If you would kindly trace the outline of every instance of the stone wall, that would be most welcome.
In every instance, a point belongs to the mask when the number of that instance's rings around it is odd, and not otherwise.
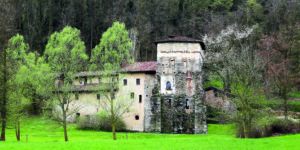
[[[149,116],[150,118],[150,125],[147,131],[152,131],[166,133],[186,133],[205,134],[207,133],[206,118],[206,108],[204,104],[204,91],[203,86],[204,84],[202,68],[203,63],[203,52],[199,43],[163,43],[158,45],[158,53],[156,71],[156,84],[153,90],[153,94],[150,101],[151,112]],[[168,86],[169,82],[171,86]]]

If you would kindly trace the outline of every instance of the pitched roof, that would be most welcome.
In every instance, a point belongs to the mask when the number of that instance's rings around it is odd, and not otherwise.
[[[158,43],[162,43],[177,42],[193,43],[200,43],[201,46],[204,51],[206,48],[204,43],[203,42],[203,41],[187,37],[181,36],[169,35],[168,38],[160,40],[155,41],[153,42],[157,45]]]
[[[156,70],[156,61],[151,61],[147,62],[136,62],[132,64],[125,65],[122,69],[123,71],[128,72],[155,72]]]
[[[155,72],[156,70],[156,61],[151,61],[147,62],[136,62],[132,64],[128,64],[123,67],[122,68],[121,72]],[[73,75],[75,76],[98,76],[103,74],[103,71],[84,71],[82,72],[80,72]]]

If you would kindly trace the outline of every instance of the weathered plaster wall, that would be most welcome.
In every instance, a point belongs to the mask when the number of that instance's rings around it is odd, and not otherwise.
[[[150,101],[151,93],[154,83],[154,75],[142,73],[131,73],[129,74],[124,74],[120,76],[119,81],[120,85],[121,85],[117,96],[122,93],[123,96],[127,94],[129,99],[132,91],[134,94],[134,101],[131,105],[129,113],[124,114],[123,118],[128,130],[144,131],[145,121],[145,112],[150,111],[145,109],[145,105],[149,105]],[[80,113],[80,116],[90,115],[94,115],[98,114],[101,109],[101,102],[105,101],[103,94],[98,101],[96,92],[88,93],[84,92],[85,93],[78,93],[79,99],[72,102],[74,103],[70,105],[70,110],[78,106],[81,108],[77,113]],[[140,79],[140,83],[138,86],[136,83],[136,79]],[[98,78],[94,77],[92,81],[98,82]],[[139,95],[143,96],[141,102],[139,100]],[[123,80],[127,80],[127,85],[125,85]],[[80,83],[77,81],[73,84],[77,85]],[[140,119],[136,120],[136,115],[138,115]],[[73,94],[72,98],[75,99],[75,97]]]

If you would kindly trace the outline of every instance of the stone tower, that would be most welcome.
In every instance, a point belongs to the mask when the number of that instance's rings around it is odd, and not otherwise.
[[[184,133],[205,134],[207,133],[206,118],[206,108],[204,104],[204,89],[203,72],[202,68],[204,59],[204,54],[205,46],[202,41],[190,38],[179,36],[170,36],[166,39],[153,42],[157,45],[157,54],[156,77],[156,85],[153,90],[150,102],[151,111],[148,115],[150,122],[146,127],[146,131],[153,131],[165,133]]]

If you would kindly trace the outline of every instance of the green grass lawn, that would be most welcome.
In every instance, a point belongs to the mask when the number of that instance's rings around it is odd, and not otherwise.
[[[47,120],[39,117],[37,118],[27,118],[22,123],[21,136],[21,142],[17,142],[14,133],[14,129],[7,129],[7,142],[0,142],[0,150],[4,150],[6,149],[13,150],[26,149],[31,150],[36,149],[40,150],[51,149],[57,150],[61,149],[63,150],[70,149],[74,150],[79,149],[87,150],[92,149],[106,149],[110,150],[115,149],[154,149],[152,150],[161,149],[183,149],[196,150],[203,149],[207,150],[214,149],[222,149],[226,150],[241,149],[263,149],[261,150],[270,149],[274,150],[276,149],[280,150],[285,149],[300,149],[300,134],[257,139],[240,139],[235,137],[230,125],[216,125],[212,124],[208,125],[208,135],[196,135],[174,134],[139,133],[117,133],[118,141],[112,141],[112,133],[108,132],[90,131],[85,131],[77,130],[75,124],[70,124],[68,132],[70,142],[64,142],[63,133],[63,129],[57,124],[50,120]],[[26,135],[28,135],[28,142],[26,142]]]

